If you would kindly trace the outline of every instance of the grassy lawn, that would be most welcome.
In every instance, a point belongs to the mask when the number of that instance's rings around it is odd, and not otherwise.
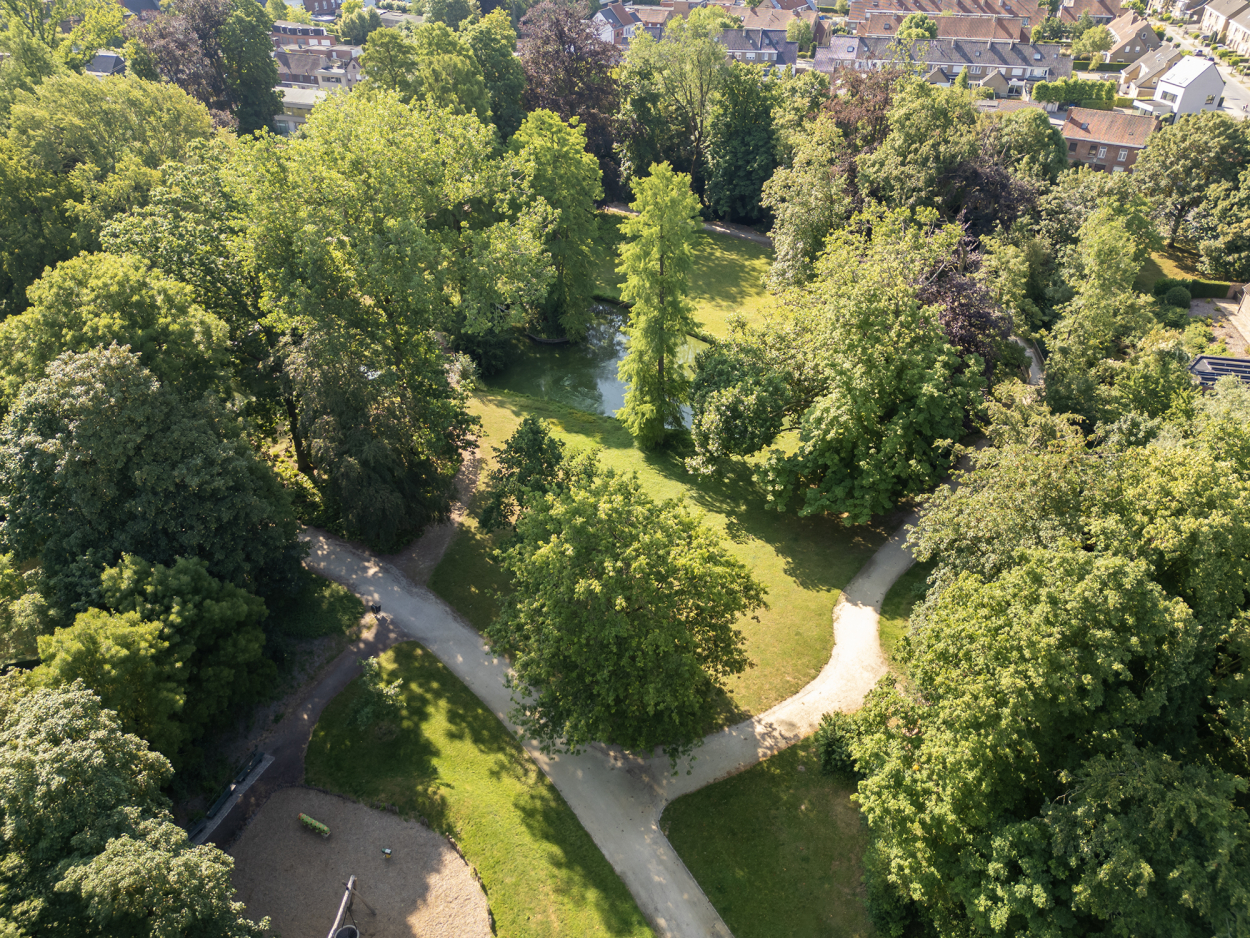
[[[748,317],[762,308],[770,298],[762,284],[773,256],[772,249],[757,243],[718,234],[700,232],[696,234],[694,266],[692,273],[690,298],[696,305],[695,316],[704,331],[716,337],[727,336],[729,317],[736,313]],[[622,278],[616,272],[616,251],[621,239],[617,229],[622,215],[600,214],[604,253],[600,267],[597,290],[603,294],[618,297]]]
[[[1194,278],[1204,280],[1211,279],[1199,270],[1198,263],[1200,259],[1199,254],[1178,244],[1175,248],[1166,248],[1162,251],[1151,255],[1145,261],[1134,284],[1134,288],[1148,293],[1157,281],[1165,277],[1177,279]]]
[[[381,660],[387,680],[403,679],[402,709],[397,721],[360,730],[352,719],[360,681],[354,682],[327,707],[313,733],[306,759],[307,783],[361,799],[395,804],[405,817],[424,816],[434,828],[452,835],[482,879],[499,935],[514,938],[534,936],[651,936],[651,931],[625,887],[560,795],[498,720],[452,673],[416,642],[394,646]]]
[[[926,594],[928,587],[927,579],[932,571],[934,562],[914,564],[892,587],[883,601],[879,623],[879,633],[882,647],[893,669],[900,671],[901,667],[895,659],[894,651],[897,644],[907,632],[909,619],[913,608]]]
[[[861,857],[867,837],[857,807],[848,799],[853,789],[845,780],[820,775],[810,739],[792,747],[738,775],[678,799],[666,809],[661,821],[670,841],[737,938],[847,938],[870,935],[874,932],[861,898]]]
[[[552,422],[553,432],[573,448],[602,447],[601,464],[623,471],[637,471],[651,497],[676,499],[705,513],[707,524],[724,535],[727,546],[768,589],[768,608],[758,612],[759,622],[747,618],[740,623],[754,667],[729,682],[729,699],[722,702],[721,721],[729,721],[760,711],[793,694],[814,678],[828,659],[832,646],[831,613],[841,589],[886,537],[885,531],[868,528],[847,529],[828,519],[803,519],[769,510],[747,467],[737,466],[728,474],[705,478],[686,474],[680,455],[669,452],[642,453],[634,447],[626,430],[615,419],[588,414],[518,394],[478,393],[471,408],[484,422],[479,452],[488,459],[529,412]],[[495,613],[494,592],[506,585],[490,554],[494,544],[470,522],[460,530],[429,585],[479,629],[486,628]]]

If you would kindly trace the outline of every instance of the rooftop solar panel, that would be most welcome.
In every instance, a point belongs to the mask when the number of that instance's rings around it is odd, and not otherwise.
[[[1202,355],[1196,357],[1188,369],[1205,388],[1212,388],[1218,379],[1227,375],[1235,376],[1245,383],[1250,384],[1250,359]]]

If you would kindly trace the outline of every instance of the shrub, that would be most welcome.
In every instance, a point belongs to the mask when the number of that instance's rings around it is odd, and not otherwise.
[[[1185,309],[1189,308],[1192,298],[1190,291],[1184,287],[1179,285],[1169,289],[1163,297],[1165,303],[1171,306]]]
[[[1184,329],[1190,320],[1187,310],[1173,305],[1159,304],[1155,310],[1155,317],[1161,324],[1170,329]]]
[[[856,727],[853,715],[839,712],[825,714],[815,735],[814,740],[822,774],[841,774],[858,775],[857,766],[850,748],[856,734]]]
[[[379,659],[375,657],[358,660],[362,670],[362,688],[355,703],[354,722],[362,729],[379,722],[388,722],[398,711],[402,689],[402,678],[387,684],[382,673]]]

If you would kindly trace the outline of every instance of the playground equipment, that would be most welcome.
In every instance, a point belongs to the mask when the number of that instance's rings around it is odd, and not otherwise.
[[[328,826],[301,812],[298,816],[299,821],[306,827],[326,838],[330,837],[330,830]]]
[[[376,916],[376,911],[356,892],[357,877],[353,874],[344,885],[345,891],[335,920],[326,938],[359,938],[359,930],[352,913],[352,908],[355,899],[359,898],[372,915]],[[344,917],[351,918],[352,924],[344,924]]]

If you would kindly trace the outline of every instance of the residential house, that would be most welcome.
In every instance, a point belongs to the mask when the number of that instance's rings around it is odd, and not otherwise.
[[[1122,15],[1120,0],[1062,0],[1059,10],[1059,19],[1066,24],[1075,23],[1080,19],[1083,13],[1087,13],[1095,25],[1108,25]]]
[[[912,48],[913,54],[923,50],[925,64],[930,67],[926,78],[934,84],[952,85],[964,69],[968,69],[970,85],[992,89],[999,95],[1020,96],[1037,81],[1052,81],[1072,76],[1072,58],[1061,52],[1061,46],[1052,43],[1038,44],[1003,41],[953,40],[935,40],[916,44]],[[897,40],[882,37],[864,38],[854,37],[857,47],[855,69],[883,68],[896,60]],[[845,48],[851,44],[841,42],[844,37],[836,37],[830,46]],[[819,56],[815,67],[821,67]]]
[[[937,39],[972,39],[1029,42],[1030,30],[1025,17],[946,15],[938,15],[933,18],[937,26]],[[856,24],[855,35],[866,37],[895,37],[907,15],[900,13],[872,11],[863,22]]]
[[[317,85],[320,89],[328,91],[350,90],[356,86],[364,77],[359,57],[343,60],[330,56],[315,74]]]
[[[784,11],[809,10],[813,12],[817,12],[817,8],[815,0],[765,0],[772,8]]]
[[[812,68],[833,77],[838,68],[863,69],[863,64],[867,59],[866,40],[855,36],[836,35],[831,37],[829,45],[816,48]]]
[[[1180,47],[1167,42],[1158,49],[1143,56],[1131,64],[1120,73],[1118,93],[1121,97],[1138,98],[1153,98],[1159,79],[1184,56]]]
[[[1250,360],[1235,357],[1200,355],[1195,357],[1188,369],[1204,390],[1212,390],[1219,379],[1228,376],[1234,377],[1250,386]]]
[[[828,38],[826,25],[816,12],[805,7],[793,10],[782,10],[766,6],[762,4],[755,9],[746,8],[742,15],[743,27],[747,29],[761,29],[778,33],[783,40],[790,23],[797,19],[805,20],[812,29],[815,45],[822,46]]]
[[[386,10],[379,10],[378,13],[384,27],[389,28],[397,28],[405,23],[409,23],[413,25],[421,25],[424,21],[424,16],[415,14]],[[366,6],[372,5],[366,2]]]
[[[292,134],[298,131],[304,124],[312,112],[316,103],[326,98],[328,92],[314,88],[279,87],[277,90],[283,99],[283,111],[274,117],[275,126],[279,133]]]
[[[669,21],[675,18],[681,18],[681,14],[677,13],[672,7],[652,6],[643,5],[629,8],[637,23],[634,34],[636,35],[640,28],[654,38],[660,38]]]
[[[1208,0],[1149,0],[1148,10],[1158,16],[1169,14],[1178,19],[1183,23],[1188,23],[1203,12]]]
[[[892,13],[904,16],[913,13],[922,12],[934,17],[941,15],[961,17],[968,16],[1005,17],[1022,19],[1024,27],[1030,27],[1031,21],[1040,19],[1037,4],[1028,0],[851,0],[847,20],[848,25],[863,22],[874,12]]]
[[[1097,171],[1114,172],[1131,172],[1140,151],[1144,148],[1149,137],[1159,125],[1155,117],[1075,107],[1069,110],[1061,131],[1068,146],[1069,161],[1074,165],[1090,165]]]
[[[1230,19],[1250,8],[1250,0],[1210,0],[1203,10],[1200,31],[1203,35],[1209,35],[1214,41],[1219,42],[1223,41]]]
[[[774,38],[774,34],[762,29],[724,29],[716,40],[724,47],[729,58],[751,64],[796,66],[798,57],[798,43]]]
[[[160,12],[160,6],[159,0],[118,0],[119,5],[123,7],[125,11],[124,15],[127,19],[132,16],[138,16]]]
[[[319,71],[326,66],[330,57],[320,52],[300,51],[290,52],[281,49],[273,54],[278,67],[280,85],[286,87],[296,87],[319,88],[320,84],[317,76]]]
[[[84,73],[100,78],[124,74],[126,69],[125,60],[118,53],[107,51],[101,51],[96,53],[91,62],[85,66]]]
[[[287,21],[275,21],[271,31],[271,37],[276,48],[329,48],[337,44],[337,37],[329,33],[324,26],[303,24]]]
[[[1108,26],[1113,38],[1113,45],[1105,54],[1105,61],[1115,63],[1133,63],[1142,55],[1158,49],[1163,44],[1146,19],[1132,10],[1128,10]]]
[[[1250,7],[1228,19],[1225,43],[1239,54],[1245,56],[1250,54]]]
[[[618,46],[627,45],[630,37],[642,27],[640,18],[628,7],[618,2],[603,7],[596,12],[590,21],[593,29],[600,40]]]
[[[332,21],[337,19],[342,0],[303,0],[303,6],[314,20],[327,20]]]
[[[1139,99],[1133,105],[1143,112],[1166,120],[1178,115],[1195,113],[1205,110],[1217,110],[1222,103],[1224,82],[1213,61],[1195,56],[1186,56],[1174,65],[1159,79],[1153,98],[1149,100]]]

